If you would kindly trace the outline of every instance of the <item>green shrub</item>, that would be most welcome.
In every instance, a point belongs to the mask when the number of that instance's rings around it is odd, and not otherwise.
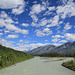
[[[16,63],[19,62],[29,59],[35,57],[31,55],[29,55],[29,54],[18,51],[17,51],[13,49],[4,47],[5,46],[0,45],[0,68],[6,67]]]

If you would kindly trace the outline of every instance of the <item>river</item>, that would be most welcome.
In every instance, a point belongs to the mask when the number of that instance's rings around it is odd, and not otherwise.
[[[5,68],[0,70],[0,75],[75,75],[75,72],[66,68],[61,65],[63,61],[71,60],[73,58],[65,58],[64,60],[60,61],[53,61],[49,59],[40,59],[40,57],[35,57],[35,58],[25,61],[21,62],[11,66]]]

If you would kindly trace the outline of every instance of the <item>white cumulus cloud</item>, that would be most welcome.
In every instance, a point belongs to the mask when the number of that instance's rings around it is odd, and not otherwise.
[[[0,33],[0,35],[3,35],[3,33]]]
[[[71,33],[67,33],[63,36],[66,38],[68,39],[66,40],[70,40],[75,41],[75,34]]]
[[[67,42],[66,40],[62,40],[58,42],[64,43]]]
[[[10,31],[13,31],[17,33],[28,34],[30,32],[28,30],[22,29],[19,28],[14,25],[15,22],[10,18],[12,17],[10,17],[5,13],[7,12],[2,11],[2,13],[0,15],[3,15],[3,13],[7,15],[5,16],[0,16],[0,27],[4,27]]]
[[[27,27],[30,25],[27,23],[22,23],[22,26]]]
[[[23,42],[23,40],[19,40],[19,42]]]
[[[65,1],[68,2],[64,4],[66,5],[59,6],[57,7],[57,11],[56,11],[58,15],[60,15],[62,19],[66,19],[64,18],[69,17],[75,16],[75,2],[74,4],[73,0]]]
[[[15,8],[21,5],[24,5],[24,0],[0,0],[0,8],[3,9],[8,9]]]
[[[37,30],[35,31],[37,36],[40,37],[47,36],[53,33],[52,30],[49,29],[49,28],[45,28],[42,30]]]
[[[8,35],[7,38],[18,38],[18,35]]]
[[[70,26],[69,23],[67,23],[64,27],[64,31],[63,29],[64,32],[72,28],[71,24]]]
[[[34,4],[31,9],[30,15],[31,14],[36,14],[34,13],[38,14],[42,11],[46,9],[47,8],[43,5],[39,4]]]
[[[12,13],[16,15],[18,15],[24,12],[24,6],[20,6],[17,8],[12,9]]]

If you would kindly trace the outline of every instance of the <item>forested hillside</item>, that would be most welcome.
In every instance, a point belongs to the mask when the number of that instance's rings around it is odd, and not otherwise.
[[[13,49],[4,47],[5,46],[0,45],[0,69],[11,65],[16,63],[19,62],[29,59],[35,57],[31,55],[29,55],[29,54],[18,51],[17,51]]]

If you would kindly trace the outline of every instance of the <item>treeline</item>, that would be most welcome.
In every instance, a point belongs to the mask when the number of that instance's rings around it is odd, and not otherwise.
[[[75,52],[74,54],[72,53],[60,53],[62,54],[58,53],[45,53],[39,56],[44,57],[75,57]]]
[[[18,51],[17,51],[13,49],[4,47],[5,46],[0,45],[0,69],[11,65],[16,63],[19,62],[29,59],[34,57],[34,56],[29,54]]]

